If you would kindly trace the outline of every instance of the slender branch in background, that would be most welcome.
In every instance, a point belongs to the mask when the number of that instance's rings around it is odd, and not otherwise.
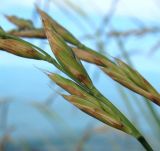
[[[90,139],[93,134],[93,125],[89,124],[86,128],[85,131],[84,131],[82,136],[76,147],[75,151],[83,151],[85,146],[85,145],[89,139]]]
[[[57,93],[56,92],[58,91],[54,91],[53,93],[49,95],[47,99],[45,100],[44,104],[48,105],[49,106],[50,106],[55,102],[58,97]]]
[[[150,56],[154,54],[154,53],[160,49],[160,40],[159,40],[157,41],[156,41],[155,45],[154,45],[149,49],[148,56]]]
[[[66,5],[67,6],[69,7],[69,10],[73,12],[74,13],[75,13],[83,19],[86,24],[89,24],[87,25],[91,28],[95,28],[93,20],[87,15],[89,14],[87,14],[85,9],[83,9],[81,2],[80,0],[78,3],[74,3],[74,1],[68,0],[63,0],[62,3],[63,1]],[[94,4],[95,3],[91,4],[94,5]]]
[[[134,25],[138,27],[140,29],[142,29],[146,27],[146,24],[141,20],[139,18],[130,16],[129,19],[133,24],[134,22]]]
[[[113,37],[122,37],[137,36],[135,37],[140,36],[144,36],[148,34],[158,34],[160,33],[160,29],[157,25],[157,28],[156,26],[154,27],[146,27],[139,29],[133,29],[126,31],[115,31],[117,30],[109,31],[107,34],[108,36],[112,38]]]
[[[10,138],[10,133],[11,133],[8,126],[8,115],[10,103],[9,99],[4,99],[6,100],[0,100],[1,101],[0,104],[0,131],[2,135],[2,137],[0,139],[0,150],[6,150],[6,145]]]
[[[64,3],[62,2],[64,1],[54,0],[50,0],[54,6],[55,5],[58,9],[59,7],[60,12],[62,12],[65,17],[69,19],[72,23],[73,24],[84,32],[87,32],[87,30],[83,23],[77,19],[77,16],[71,12],[70,13],[71,10],[66,8],[66,4]]]
[[[102,19],[102,22],[101,22],[99,27],[97,31],[96,30],[96,35],[101,35],[105,33],[105,30],[111,21],[116,11],[116,10],[119,0],[113,0],[111,3],[110,9],[107,14],[108,15],[104,15],[106,16]]]
[[[108,27],[109,27],[111,21],[116,11],[116,8],[118,4],[119,0],[113,0],[111,3],[111,5],[109,11],[107,11],[107,13],[102,20],[97,30],[92,34],[87,34],[83,35],[80,39],[85,40],[95,40],[96,38],[96,41],[99,41],[101,36],[105,33],[105,29]]]
[[[85,40],[87,39],[91,40],[95,40],[96,38],[96,41],[100,41],[101,40],[100,36],[101,37],[104,35],[105,31],[105,29],[108,27],[109,28],[110,23],[116,11],[116,10],[119,0],[113,0],[111,3],[111,5],[109,11],[107,11],[107,13],[102,20],[97,30],[92,34],[87,34],[82,36],[81,39]],[[99,50],[102,51],[102,49]],[[102,53],[104,53],[103,51]]]
[[[1,112],[0,117],[1,115],[0,120],[0,129],[5,132],[7,130],[7,126],[8,116],[9,105],[10,101],[9,103],[7,100],[2,103],[0,103],[1,108]]]
[[[129,98],[128,94],[126,93],[124,88],[117,84],[116,83],[116,87],[119,92],[119,94],[126,105],[125,106],[127,110],[129,115],[130,115],[131,119],[131,120],[134,124],[137,123],[137,119],[135,117],[136,113],[133,106],[132,105]]]

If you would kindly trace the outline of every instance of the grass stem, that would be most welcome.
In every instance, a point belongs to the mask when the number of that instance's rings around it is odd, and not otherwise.
[[[153,150],[149,144],[148,143],[143,136],[141,136],[138,138],[137,139],[142,145],[146,150],[147,151],[153,151]]]

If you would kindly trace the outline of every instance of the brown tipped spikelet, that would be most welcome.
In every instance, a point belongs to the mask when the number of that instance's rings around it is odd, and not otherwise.
[[[92,96],[94,95],[90,95],[89,92],[88,92],[84,89],[79,86],[79,85],[74,82],[59,75],[54,73],[52,73],[48,75],[52,81],[53,81],[62,88],[69,93],[73,95],[75,95],[79,97],[80,98],[87,100],[91,102],[97,106],[102,107],[105,111],[106,112],[111,115],[115,115],[115,114],[109,106],[110,105],[107,105],[102,102],[100,102],[100,100],[95,98],[95,97]]]
[[[73,95],[75,95],[85,99],[86,97],[87,99],[92,101],[92,103],[94,103],[98,105],[100,104],[96,101],[98,100],[93,100],[93,97],[90,96],[87,91],[82,88],[77,84],[71,80],[70,80],[59,75],[54,73],[48,75],[52,81],[53,81],[62,88],[69,93]]]
[[[53,73],[52,73],[48,75],[51,80],[53,81],[62,88],[71,94],[76,95],[80,97],[85,97],[85,93],[84,92],[76,83],[72,81],[57,74]]]
[[[117,66],[117,70],[110,68],[101,68],[102,70],[114,80],[118,82],[129,89],[141,95],[150,100],[154,103],[160,106],[160,96],[159,94],[147,80],[145,79],[136,71],[120,60],[117,59],[116,62],[118,62]]]
[[[86,50],[75,47],[72,47],[72,49],[75,54],[78,58],[87,62],[95,64],[101,66],[106,66],[104,67],[111,66],[109,67],[114,66],[114,63],[99,53],[95,51],[90,50]]]
[[[87,86],[88,88],[92,88],[93,86],[92,82],[88,75],[86,71],[79,60],[77,59],[72,50],[65,42],[62,37],[58,34],[52,29],[52,24],[51,26],[50,22],[46,16],[42,15],[42,20],[44,24],[45,31],[52,50],[56,57],[58,61],[67,73],[73,78],[82,84]]]
[[[44,30],[41,28],[38,29],[37,27],[36,29],[22,30],[16,31],[18,30],[13,30],[6,32],[9,34],[20,37],[35,38],[46,39],[46,36]]]
[[[115,128],[119,129],[128,133],[128,127],[127,127],[121,123],[121,121],[116,118],[116,117],[106,113],[102,108],[101,108],[89,101],[78,97],[73,95],[62,95],[63,97],[77,107],[84,112],[93,117],[94,117],[102,122]]]
[[[12,23],[18,27],[18,29],[22,30],[26,29],[30,29],[34,28],[33,22],[30,20],[28,20],[16,17],[17,16],[9,16],[5,15],[5,16],[7,19],[8,20]]]
[[[0,39],[0,49],[4,51],[8,52],[15,55],[27,58],[35,59],[39,60],[43,60],[45,57],[44,55],[39,52],[34,48],[27,44],[22,42],[23,41],[19,41],[14,39]]]
[[[126,75],[126,76],[138,86],[143,89],[147,91],[156,94],[154,95],[158,95],[158,93],[148,81],[140,75],[137,71],[133,69],[128,65],[122,61],[118,59],[116,59],[117,64],[118,62],[118,66]]]
[[[69,43],[77,46],[80,45],[79,39],[78,41],[69,31],[59,24],[47,14],[43,11],[38,8],[37,9],[38,11],[42,17],[45,23],[46,19],[48,23],[49,22],[51,25],[53,30],[57,32],[62,38],[63,36],[63,39]]]

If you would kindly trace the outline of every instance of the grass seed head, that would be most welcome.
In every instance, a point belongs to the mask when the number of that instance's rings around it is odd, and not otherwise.
[[[77,107],[84,112],[93,117],[94,117],[99,120],[105,123],[106,123],[106,124],[118,129],[123,130],[123,126],[124,127],[122,123],[121,122],[116,120],[113,116],[105,114],[107,113],[103,111],[102,108],[99,107],[91,102],[86,100],[73,95],[62,95],[63,97]]]
[[[15,25],[20,29],[32,29],[34,26],[32,21],[30,20],[28,20],[16,17],[17,16],[11,16],[5,15],[5,16],[7,19],[9,21]]]
[[[82,84],[86,85],[87,87],[92,88],[93,86],[92,82],[88,75],[86,71],[79,60],[76,57],[72,50],[65,42],[63,38],[52,29],[52,26],[50,22],[46,16],[42,15],[42,19],[44,26],[46,34],[47,37],[50,44],[52,50],[56,57],[58,61],[67,73],[72,77],[78,81]]]
[[[48,75],[51,80],[53,81],[62,88],[71,94],[74,95],[81,97],[84,97],[85,96],[83,91],[77,84],[72,81],[57,74],[53,73],[52,73]]]
[[[95,64],[99,66],[113,68],[115,68],[115,66],[114,62],[113,62],[99,53],[95,51],[91,50],[86,49],[88,50],[86,50],[75,47],[72,47],[72,49],[75,54],[78,58],[87,62]]]
[[[34,48],[29,45],[27,45],[27,44],[17,40],[11,39],[0,39],[0,49],[4,51],[8,52],[15,55],[27,58],[35,59],[39,60],[43,60],[45,56],[43,55]]]
[[[158,95],[158,93],[148,81],[140,75],[137,71],[133,69],[128,65],[122,61],[118,59],[116,59],[117,64],[118,62],[118,67],[125,73],[126,77],[126,78],[130,79],[133,83],[144,90],[148,92],[150,92],[156,95]]]
[[[107,113],[111,114],[109,115],[114,115],[114,112],[105,104],[101,102],[100,104],[100,100],[96,98],[92,95],[88,94],[90,93],[88,92],[82,88],[77,84],[74,82],[59,75],[54,73],[52,73],[48,75],[52,81],[53,81],[62,88],[66,91],[72,95],[74,95],[78,97],[86,100],[96,105],[96,106],[101,108],[103,105],[103,107]]]
[[[69,43],[74,45],[78,45],[80,44],[79,40],[78,40],[66,29],[58,23],[46,13],[38,8],[37,9],[41,16],[43,16],[42,18],[46,20],[48,20],[48,23],[49,21],[52,26],[52,29],[56,31],[62,38],[63,36],[63,39]]]

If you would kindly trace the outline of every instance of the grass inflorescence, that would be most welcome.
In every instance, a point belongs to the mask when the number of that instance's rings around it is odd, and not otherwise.
[[[113,79],[131,90],[147,98],[156,104],[160,106],[160,97],[159,93],[155,90],[151,84],[136,71],[130,67],[130,66],[118,59],[112,61],[107,57],[89,48],[83,44],[77,39],[71,33],[58,23],[42,10],[38,9],[38,11],[41,16],[43,24],[43,28],[39,29],[36,29],[30,20],[26,20],[11,16],[12,17],[7,16],[8,19],[17,26],[18,26],[18,30],[7,33],[1,29],[0,32],[0,49],[19,56],[27,58],[42,60],[46,61],[52,64],[58,68],[62,72],[68,76],[68,78],[64,78],[64,77],[54,73],[47,73],[50,79],[69,93],[69,95],[61,94],[65,99],[71,103],[84,112],[93,117],[110,126],[120,130],[136,138],[148,151],[152,151],[152,148],[141,134],[129,120],[122,114],[120,110],[113,105],[110,100],[103,96],[95,86],[81,62],[83,60],[97,65],[108,75]],[[41,38],[47,38],[49,42],[52,51],[56,59],[55,59],[43,50],[34,45],[19,38],[16,36],[21,36]],[[33,33],[30,31],[34,31]]]

